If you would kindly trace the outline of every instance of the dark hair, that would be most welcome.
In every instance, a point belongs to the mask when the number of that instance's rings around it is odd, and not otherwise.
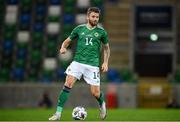
[[[99,15],[101,11],[100,10],[98,7],[90,7],[89,9],[88,7],[87,14],[88,15],[92,12],[99,13]]]

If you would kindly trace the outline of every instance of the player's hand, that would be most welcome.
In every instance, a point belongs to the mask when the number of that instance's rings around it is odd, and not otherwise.
[[[101,68],[102,72],[107,72],[108,70],[108,64],[107,63],[103,63]]]
[[[66,48],[61,47],[60,52],[60,54],[65,54],[67,50]]]

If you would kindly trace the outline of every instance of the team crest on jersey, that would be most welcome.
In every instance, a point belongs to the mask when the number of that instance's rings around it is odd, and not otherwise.
[[[94,32],[94,36],[97,37],[100,35],[96,32],[95,34]]]

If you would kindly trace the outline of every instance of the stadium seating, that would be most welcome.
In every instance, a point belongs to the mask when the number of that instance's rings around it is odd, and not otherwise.
[[[9,74],[10,72],[8,68],[1,68],[0,73],[0,82],[5,82],[11,80],[9,78]]]
[[[57,81],[65,78],[64,72],[66,68],[69,64],[72,59],[72,49],[69,54],[65,57],[58,58],[59,51],[58,50],[60,45],[64,39],[66,39],[76,25],[86,22],[86,11],[89,6],[99,6],[101,9],[103,0],[64,0],[66,1],[58,0],[34,0],[36,1],[28,0],[0,0],[0,17],[5,21],[0,21],[0,34],[2,35],[0,38],[0,60],[0,82],[4,82],[13,81],[18,82],[22,81],[39,82],[37,81],[48,82]],[[51,66],[48,61],[55,64],[52,69],[47,68],[47,66]]]
[[[90,6],[90,0],[77,0],[77,4],[78,8],[86,8]]]
[[[50,5],[60,5],[61,4],[61,0],[50,0]]]
[[[5,3],[1,2],[0,3],[0,18],[3,18],[4,16],[4,10],[5,12],[4,5],[3,4]],[[0,28],[2,28],[3,24],[2,23],[4,22],[0,21]]]

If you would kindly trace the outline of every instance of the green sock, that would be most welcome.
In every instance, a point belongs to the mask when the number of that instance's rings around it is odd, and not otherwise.
[[[99,98],[96,98],[100,106],[102,105],[103,101],[106,101],[104,100],[104,96],[103,92],[101,92]]]
[[[59,96],[57,108],[56,112],[62,112],[62,110],[64,106],[64,105],[66,102],[68,98],[70,91],[71,88],[64,86],[64,87]]]

